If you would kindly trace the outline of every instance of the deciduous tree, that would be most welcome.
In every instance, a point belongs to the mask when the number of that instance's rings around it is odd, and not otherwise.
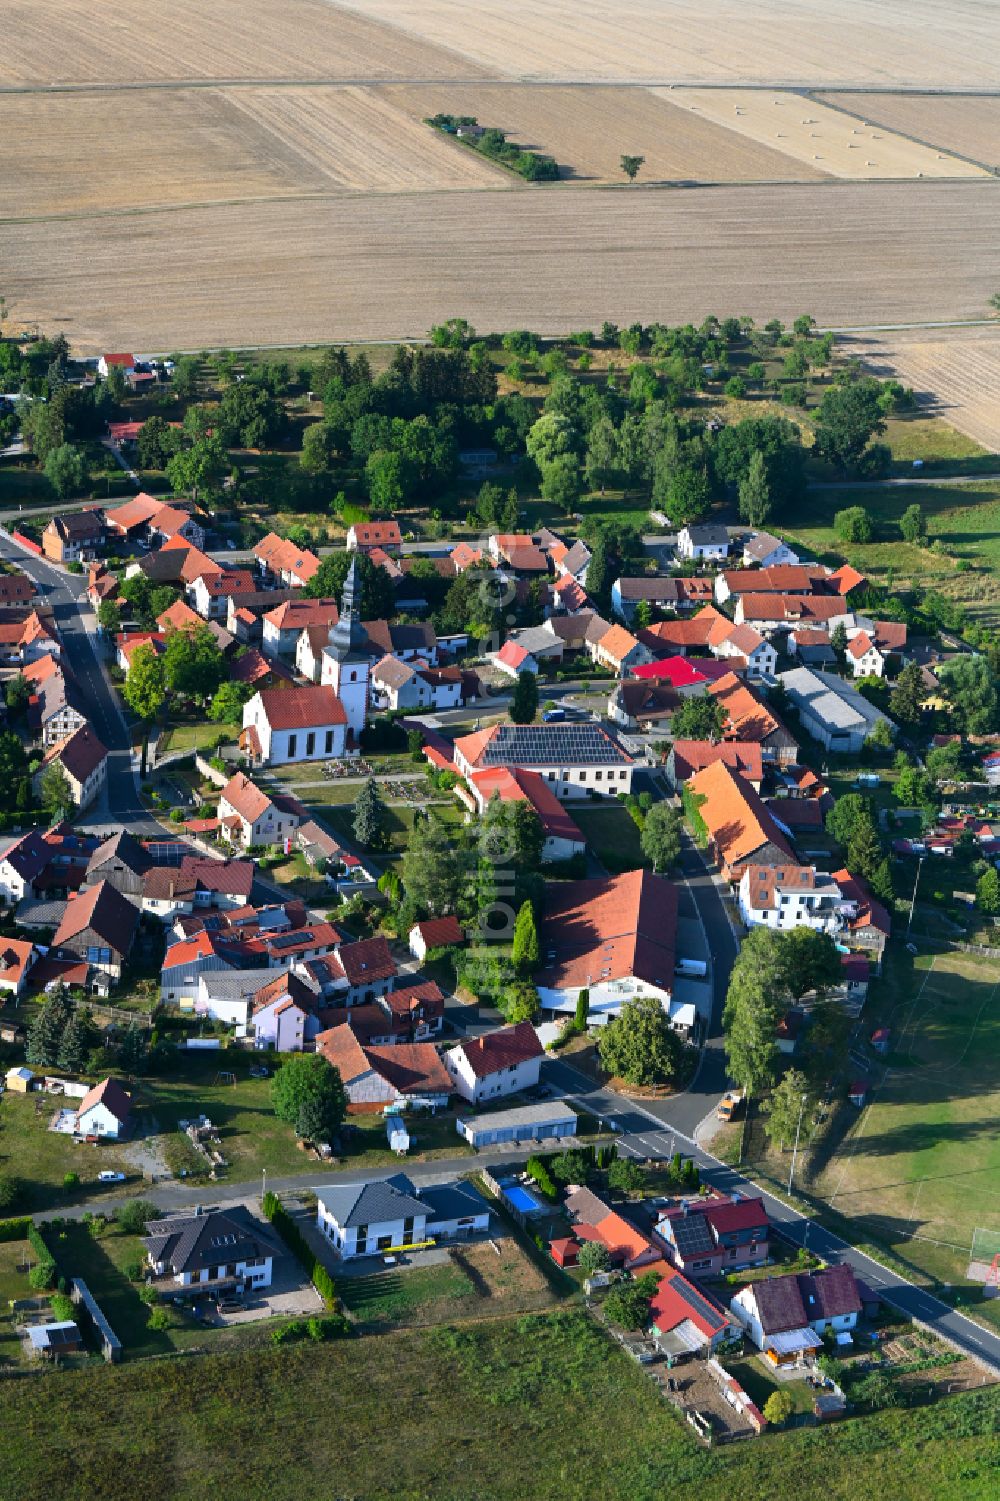
[[[339,1071],[333,1067],[319,1054],[298,1054],[290,1056],[284,1061],[271,1082],[270,1090],[272,1107],[277,1118],[297,1129],[304,1107],[317,1103],[324,1112],[324,1124],[334,1133],[346,1114],[347,1099]]]
[[[655,871],[667,871],[677,864],[681,851],[681,836],[680,821],[676,811],[667,803],[662,801],[654,804],[646,815],[640,838],[643,855],[652,862]]]
[[[707,694],[700,697],[685,698],[675,711],[671,720],[671,735],[673,739],[707,740],[715,743],[721,740],[727,719],[727,712],[722,704],[715,698]]]
[[[635,1085],[662,1083],[675,1075],[680,1064],[682,1053],[680,1040],[671,1027],[659,1000],[653,996],[641,996],[624,1002],[619,1014],[603,1028],[598,1044],[598,1049],[602,1065],[609,1074],[620,1077]]]

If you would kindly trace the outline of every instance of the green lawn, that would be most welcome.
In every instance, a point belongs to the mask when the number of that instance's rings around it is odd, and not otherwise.
[[[112,1143],[97,1145],[75,1145],[71,1137],[47,1130],[48,1122],[60,1105],[56,1096],[20,1095],[7,1090],[0,1101],[0,1172],[11,1173],[27,1185],[26,1202],[28,1208],[37,1211],[62,1207],[83,1199],[121,1190],[98,1184],[96,1175],[103,1169],[129,1170],[123,1149]],[[79,1175],[80,1187],[71,1191],[63,1187],[64,1174],[73,1171]],[[36,1102],[42,1104],[42,1111],[36,1112]]]
[[[771,1394],[776,1390],[784,1390],[793,1400],[795,1413],[812,1412],[814,1393],[805,1381],[777,1381],[758,1356],[747,1356],[740,1359],[724,1359],[725,1367],[736,1379],[761,1411]]]
[[[398,1323],[430,1310],[431,1305],[445,1305],[444,1317],[461,1317],[465,1309],[463,1300],[474,1300],[474,1289],[471,1280],[459,1267],[449,1261],[438,1265],[377,1273],[361,1278],[345,1277],[338,1282],[338,1290],[347,1309],[365,1325]]]
[[[890,446],[893,456],[893,475],[913,474],[913,460],[922,460],[923,472],[955,474],[1000,473],[1000,456],[987,450],[940,418],[917,415],[900,415],[888,419],[885,433],[881,440]]]
[[[567,804],[567,811],[578,825],[598,859],[612,872],[638,868],[648,863],[642,853],[639,829],[626,808],[615,800],[583,801]]]
[[[162,731],[158,744],[158,753],[161,757],[168,752],[204,750],[209,747],[213,752],[219,735],[225,733],[227,741],[236,739],[236,730],[214,723],[206,721],[193,723],[171,725]]]
[[[36,1258],[26,1241],[0,1243],[0,1371],[6,1364],[23,1364],[23,1353],[20,1340],[16,1332],[14,1319],[9,1305],[15,1301],[37,1296],[30,1287],[27,1272],[18,1269],[34,1262]]]
[[[989,624],[1000,618],[1000,484],[980,481],[960,486],[950,486],[945,481],[937,485],[848,488],[808,492],[803,509],[809,521],[782,528],[786,536],[819,557],[843,558],[875,581],[885,583],[891,577],[896,583],[936,589],[966,607],[972,616]],[[876,524],[876,538],[871,544],[847,544],[840,541],[832,528],[835,512],[853,506],[862,506],[870,512]],[[902,542],[897,525],[904,510],[913,503],[920,504],[928,523],[929,547],[923,548]]]
[[[893,1032],[888,1072],[867,1109],[847,1117],[850,1127],[836,1155],[818,1154],[817,1171],[804,1180],[809,1192],[847,1218],[857,1240],[876,1239],[928,1275],[965,1288],[974,1301],[978,1292],[964,1280],[973,1230],[978,1227],[1000,1232],[1000,1141],[994,1124],[1000,1116],[1000,963],[957,952],[911,957],[900,944],[892,947],[884,978],[873,987],[865,1028],[884,1022]],[[994,1307],[984,1303],[983,1310],[994,1319]]]
[[[329,1501],[332,1495],[376,1501],[525,1501],[560,1501],[584,1495],[591,1501],[658,1501],[665,1495],[727,1501],[735,1495],[823,1497],[828,1501],[985,1501],[995,1495],[996,1473],[990,1462],[1000,1398],[995,1389],[966,1394],[917,1411],[898,1411],[704,1451],[644,1374],[581,1314],[561,1314],[323,1344],[234,1350],[231,1355],[54,1373],[45,1379],[43,1441],[36,1382],[10,1382],[0,1431],[0,1464],[8,1493],[22,1501],[47,1501],[97,1488],[106,1501]]]

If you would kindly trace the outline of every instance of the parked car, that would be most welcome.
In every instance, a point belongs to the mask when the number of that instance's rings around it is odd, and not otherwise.
[[[125,1173],[113,1170],[102,1170],[98,1175],[98,1182],[103,1183],[118,1183],[123,1182],[127,1179]]]

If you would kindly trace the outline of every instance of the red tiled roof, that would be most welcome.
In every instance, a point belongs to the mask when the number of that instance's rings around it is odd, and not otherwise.
[[[730,1321],[701,1288],[697,1288],[676,1269],[671,1269],[661,1280],[650,1306],[650,1321],[663,1335],[689,1321],[708,1341],[718,1336]]]
[[[53,747],[43,760],[59,759],[67,773],[82,784],[107,757],[108,752],[88,724],[80,727],[68,737]]]
[[[684,780],[717,761],[721,761],[737,770],[750,781],[759,784],[763,777],[763,765],[761,745],[755,742],[727,741],[716,744],[706,741],[678,739],[673,742],[674,775],[677,780]]]
[[[271,532],[252,549],[255,555],[275,573],[291,573],[304,584],[310,582],[320,568],[320,560],[313,552]]]
[[[497,655],[497,661],[510,668],[519,669],[529,656],[529,652],[522,646],[512,640],[507,640]]]
[[[370,547],[402,544],[399,523],[394,520],[382,522],[373,522],[362,524],[355,524],[352,529],[359,546]]]
[[[546,888],[546,905],[540,933],[540,949],[555,953],[539,980],[547,987],[569,991],[604,981],[635,977],[669,991],[674,975],[678,891],[674,884],[663,877],[639,870],[612,877],[551,884]]]
[[[83,1116],[98,1104],[103,1104],[120,1123],[127,1121],[131,1110],[131,1098],[123,1086],[111,1077],[107,1077],[88,1092],[80,1102],[77,1112],[78,1116]]]
[[[471,773],[468,780],[487,804],[495,794],[503,801],[528,801],[534,808],[540,820],[546,838],[558,838],[581,844],[585,843],[584,835],[564,805],[552,791],[546,780],[541,774],[522,767],[487,767]]]
[[[675,656],[651,663],[643,664],[632,669],[632,676],[642,681],[664,682],[675,688],[700,685],[707,682],[708,678],[687,657]]]
[[[347,725],[347,716],[343,704],[332,687],[328,685],[311,685],[291,688],[263,689],[259,694],[264,715],[272,730],[305,729],[330,725]]]
[[[543,1055],[544,1051],[533,1026],[529,1021],[524,1021],[474,1039],[467,1039],[459,1044],[475,1077],[481,1079],[502,1070]]]
[[[415,928],[419,931],[427,949],[461,943],[465,937],[458,919],[453,914],[423,921],[415,924]]]
[[[687,784],[694,794],[704,799],[698,809],[721,859],[731,869],[748,860],[765,845],[772,845],[790,860],[794,859],[790,845],[756,792],[745,778],[721,761],[717,761],[695,774]]]
[[[338,949],[338,957],[351,986],[362,986],[370,982],[393,978],[397,972],[397,965],[390,952],[387,940],[382,935],[343,945]]]
[[[93,929],[111,949],[122,955],[128,954],[139,918],[139,910],[104,879],[84,893],[69,900],[53,939],[53,946],[58,947],[81,934],[88,927]]]

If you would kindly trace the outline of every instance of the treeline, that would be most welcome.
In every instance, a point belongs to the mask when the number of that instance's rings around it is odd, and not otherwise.
[[[439,113],[426,119],[425,123],[448,134],[456,134],[461,130],[467,132],[459,137],[466,145],[515,172],[527,181],[549,181],[559,179],[558,165],[551,156],[525,149],[507,140],[505,131],[494,127],[479,127],[476,117]]]

